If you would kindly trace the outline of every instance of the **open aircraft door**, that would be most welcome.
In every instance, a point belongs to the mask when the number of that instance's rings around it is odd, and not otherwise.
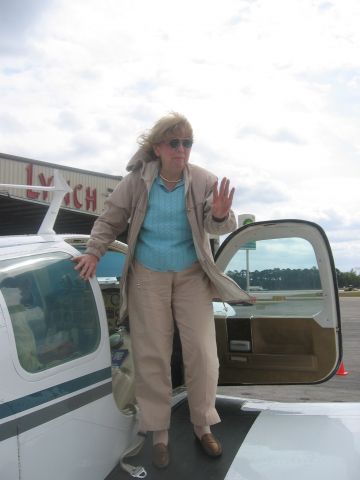
[[[299,220],[280,220],[253,223],[240,228],[225,240],[218,251],[215,260],[220,269],[238,283],[252,298],[252,303],[230,303],[229,315],[215,317],[220,368],[219,385],[246,384],[305,384],[325,382],[337,371],[342,356],[339,302],[333,258],[328,240],[322,228],[313,223]]]

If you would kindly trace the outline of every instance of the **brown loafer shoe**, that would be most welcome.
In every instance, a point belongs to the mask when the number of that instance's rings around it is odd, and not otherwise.
[[[166,468],[169,465],[170,461],[169,447],[163,443],[160,443],[153,445],[152,456],[152,461],[154,465],[155,466],[160,469]]]
[[[202,436],[201,439],[195,435],[196,438],[199,443],[206,454],[211,457],[217,457],[221,456],[222,452],[222,448],[221,444],[217,438],[211,433],[207,433]]]

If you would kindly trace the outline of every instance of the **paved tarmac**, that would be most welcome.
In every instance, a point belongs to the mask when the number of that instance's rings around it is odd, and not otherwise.
[[[258,399],[274,401],[293,402],[356,402],[360,401],[360,297],[346,297],[340,299],[340,304],[342,324],[343,348],[343,360],[345,368],[348,373],[346,376],[335,375],[327,382],[315,385],[297,386],[254,386],[232,387],[219,387],[217,393],[250,399]]]

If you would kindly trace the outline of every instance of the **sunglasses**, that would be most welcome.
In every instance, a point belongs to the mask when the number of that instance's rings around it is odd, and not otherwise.
[[[193,144],[193,140],[191,139],[173,139],[166,143],[173,149],[177,149],[180,147],[180,143],[185,149],[189,149],[191,148]]]

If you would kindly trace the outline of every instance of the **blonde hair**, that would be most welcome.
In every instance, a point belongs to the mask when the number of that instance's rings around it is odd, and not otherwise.
[[[153,150],[154,146],[175,136],[183,136],[187,138],[193,139],[193,131],[191,125],[186,117],[176,112],[170,112],[169,114],[159,119],[150,130],[139,136],[137,141],[141,148],[155,160],[156,156]]]

